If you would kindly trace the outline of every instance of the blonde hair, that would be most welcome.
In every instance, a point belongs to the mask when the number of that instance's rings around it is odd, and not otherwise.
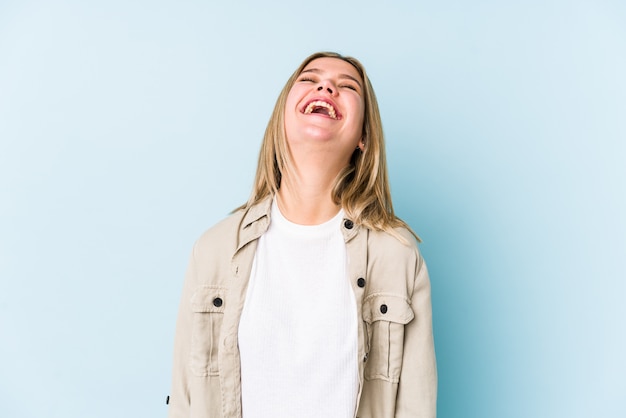
[[[364,226],[373,230],[386,231],[404,242],[407,241],[393,229],[402,226],[412,233],[419,242],[420,240],[407,224],[395,215],[392,204],[387,172],[383,130],[377,100],[372,86],[363,66],[357,59],[332,52],[318,52],[307,57],[290,77],[279,95],[265,132],[259,156],[256,176],[250,198],[241,208],[248,208],[270,195],[276,194],[280,186],[282,174],[291,163],[284,126],[284,114],[287,97],[297,78],[308,64],[317,58],[337,58],[349,63],[357,70],[364,83],[364,94],[363,151],[356,149],[350,159],[350,163],[337,176],[332,192],[334,202],[341,205],[347,217],[356,224]]]

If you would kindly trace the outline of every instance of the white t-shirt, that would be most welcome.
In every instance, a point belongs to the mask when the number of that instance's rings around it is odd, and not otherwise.
[[[356,301],[347,276],[347,259],[345,242],[341,230],[343,210],[330,220],[320,225],[308,226],[295,224],[284,218],[274,200],[271,211],[271,221],[268,231],[259,239],[239,328],[239,346],[241,358],[242,404],[244,418],[314,418],[350,418],[354,416],[358,388],[357,331]]]

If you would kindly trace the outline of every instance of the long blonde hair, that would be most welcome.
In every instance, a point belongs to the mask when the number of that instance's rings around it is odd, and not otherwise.
[[[266,129],[259,156],[254,186],[249,201],[240,208],[248,208],[270,195],[276,194],[280,186],[282,174],[291,163],[284,126],[284,114],[287,97],[297,78],[308,64],[317,58],[337,58],[349,63],[357,70],[364,83],[364,103],[365,107],[363,127],[363,136],[364,150],[356,149],[350,159],[350,163],[337,176],[332,192],[334,202],[341,205],[347,217],[357,224],[374,230],[385,231],[401,240],[406,241],[393,229],[397,227],[405,227],[419,240],[417,236],[405,222],[395,216],[392,203],[387,171],[383,130],[377,100],[372,86],[363,66],[357,59],[332,52],[319,52],[311,55],[305,59],[287,81],[278,98]]]

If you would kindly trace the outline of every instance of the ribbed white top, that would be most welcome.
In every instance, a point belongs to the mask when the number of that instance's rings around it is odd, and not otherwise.
[[[250,418],[320,418],[353,418],[358,386],[356,302],[347,276],[346,248],[341,229],[343,210],[327,222],[312,227],[292,223],[283,216],[274,200],[271,212],[271,221],[268,231],[259,239],[239,328],[239,343],[241,362],[243,418]]]

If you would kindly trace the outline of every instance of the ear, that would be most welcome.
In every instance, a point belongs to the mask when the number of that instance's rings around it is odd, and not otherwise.
[[[361,150],[361,152],[363,152],[365,147],[365,145],[364,138],[360,138],[362,139],[360,140],[357,148]]]

